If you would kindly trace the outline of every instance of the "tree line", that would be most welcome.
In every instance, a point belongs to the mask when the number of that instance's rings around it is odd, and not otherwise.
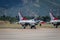
[[[8,16],[2,15],[4,16],[0,16],[0,20],[5,21],[9,21],[11,23],[20,21],[19,20],[19,16],[11,17],[12,16]],[[38,20],[42,20],[46,22],[49,21],[50,21],[50,17],[48,16],[38,16],[37,18]],[[28,19],[33,19],[35,17],[24,16]],[[58,16],[56,17],[60,19],[60,16]]]

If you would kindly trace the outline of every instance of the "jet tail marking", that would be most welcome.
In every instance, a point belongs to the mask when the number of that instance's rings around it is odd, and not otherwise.
[[[22,13],[21,15],[21,10],[18,14],[19,15],[19,19],[22,20],[27,20],[27,18],[23,17]]]
[[[58,18],[55,18],[53,14],[53,13],[50,12],[51,21],[52,20],[58,20]]]

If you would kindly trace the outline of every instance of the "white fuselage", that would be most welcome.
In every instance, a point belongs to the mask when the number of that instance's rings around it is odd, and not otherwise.
[[[54,23],[55,22],[60,22],[60,20],[53,20],[49,21]]]
[[[22,24],[29,23],[29,24],[34,23],[35,25],[36,21],[32,20],[21,20],[18,22]]]

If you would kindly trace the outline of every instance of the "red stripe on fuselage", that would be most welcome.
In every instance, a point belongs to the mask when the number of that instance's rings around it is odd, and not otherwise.
[[[54,18],[54,20],[58,20],[58,18]]]
[[[27,20],[27,18],[23,17],[22,21],[23,20]]]

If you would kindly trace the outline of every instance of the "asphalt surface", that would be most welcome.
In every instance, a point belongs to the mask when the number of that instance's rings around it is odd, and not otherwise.
[[[60,28],[41,28],[39,29],[0,29],[0,40],[60,40]]]

